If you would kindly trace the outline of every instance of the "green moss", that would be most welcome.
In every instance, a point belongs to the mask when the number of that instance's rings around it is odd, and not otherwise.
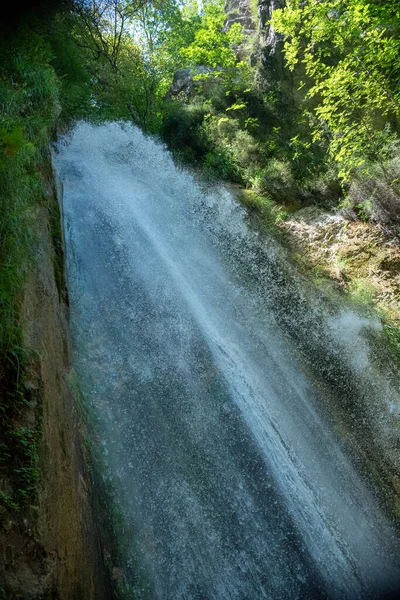
[[[354,279],[349,283],[348,290],[349,296],[351,301],[359,307],[363,308],[367,310],[373,310],[374,306],[374,291],[375,289],[372,283],[366,278],[360,279]]]

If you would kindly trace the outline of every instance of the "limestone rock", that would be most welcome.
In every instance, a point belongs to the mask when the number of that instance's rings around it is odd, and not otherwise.
[[[234,23],[240,23],[242,26],[245,34],[250,34],[255,32],[257,28],[257,25],[254,20],[251,5],[251,0],[227,0],[225,7],[225,11],[227,16],[225,27],[227,29]]]
[[[270,55],[275,54],[277,50],[277,44],[283,40],[282,35],[277,33],[269,22],[275,10],[278,9],[283,8],[285,3],[284,0],[258,0],[258,7],[259,25],[262,32],[266,49]]]
[[[213,71],[212,67],[198,66],[197,67],[180,69],[175,72],[173,82],[170,89],[167,94],[167,97],[175,97],[181,95],[189,97],[195,87],[204,83],[203,81],[193,79],[195,75],[203,74],[207,74]]]

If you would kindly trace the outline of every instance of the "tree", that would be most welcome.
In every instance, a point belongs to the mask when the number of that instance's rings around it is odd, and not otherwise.
[[[227,31],[224,27],[226,17],[222,1],[216,2],[209,2],[204,5],[203,13],[201,17],[201,25],[195,32],[193,41],[187,46],[181,49],[180,54],[184,61],[190,66],[199,65],[225,69],[234,67],[238,65],[238,60],[233,45],[238,44],[243,40],[242,26],[238,23],[234,23]]]
[[[108,62],[114,74],[117,75],[119,70],[118,62],[120,52],[124,37],[129,31],[128,27],[129,23],[145,2],[144,0],[95,0],[75,0],[74,5],[74,10],[79,16],[87,35],[79,42],[81,46],[91,50],[96,60],[102,57]]]
[[[390,0],[379,0],[369,3],[359,0],[309,0],[305,2],[298,0],[288,0],[286,8],[274,11],[273,27],[285,36],[284,50],[288,66],[293,70],[300,63],[308,83],[308,98],[312,99],[318,123],[314,131],[314,140],[319,139],[328,132],[330,139],[330,152],[341,168],[340,176],[347,181],[355,168],[363,167],[370,160],[384,162],[387,157],[400,114],[400,89],[398,84],[400,77],[400,7]]]

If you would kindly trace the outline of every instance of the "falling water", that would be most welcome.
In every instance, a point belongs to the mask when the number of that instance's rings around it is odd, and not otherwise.
[[[133,575],[127,567],[124,577],[137,598],[176,600],[230,600],[341,598],[352,599],[383,598],[395,593],[400,579],[398,539],[369,482],[360,475],[339,436],[332,429],[327,408],[335,396],[354,403],[355,387],[380,398],[382,414],[399,401],[388,380],[368,379],[369,349],[362,331],[380,327],[351,312],[308,306],[309,294],[294,277],[281,249],[272,239],[263,239],[249,224],[244,211],[225,188],[203,189],[187,171],[177,168],[166,150],[135,128],[118,124],[96,126],[81,124],[59,144],[53,161],[63,185],[63,207],[75,358],[85,392],[97,412],[103,431],[101,443],[123,523],[125,566],[134,564]],[[363,398],[364,431],[373,440],[384,427],[380,422],[375,431]],[[312,355],[320,369],[312,370]]]

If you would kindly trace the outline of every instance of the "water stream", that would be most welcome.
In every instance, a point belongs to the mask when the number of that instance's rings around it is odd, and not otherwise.
[[[307,291],[294,281],[274,239],[264,239],[248,225],[245,212],[224,187],[204,190],[185,169],[178,169],[165,149],[133,127],[110,124],[97,127],[82,123],[59,144],[53,161],[63,185],[63,213],[67,251],[68,279],[76,366],[85,392],[100,417],[103,434],[100,442],[113,483],[125,534],[126,565],[134,565],[134,576],[127,582],[136,597],[167,600],[356,599],[395,597],[400,583],[399,540],[372,487],[361,476],[321,408],[334,391],[329,366],[334,356],[343,357],[342,377],[367,382],[368,393],[381,395],[382,409],[399,401],[389,382],[367,381],[368,346],[360,330],[377,326],[348,311],[328,315],[323,307],[307,307]],[[315,380],[300,348],[310,348],[328,363],[325,388]],[[364,435],[374,437],[366,414]],[[340,393],[350,401],[352,388]],[[304,344],[290,343],[297,336]]]

